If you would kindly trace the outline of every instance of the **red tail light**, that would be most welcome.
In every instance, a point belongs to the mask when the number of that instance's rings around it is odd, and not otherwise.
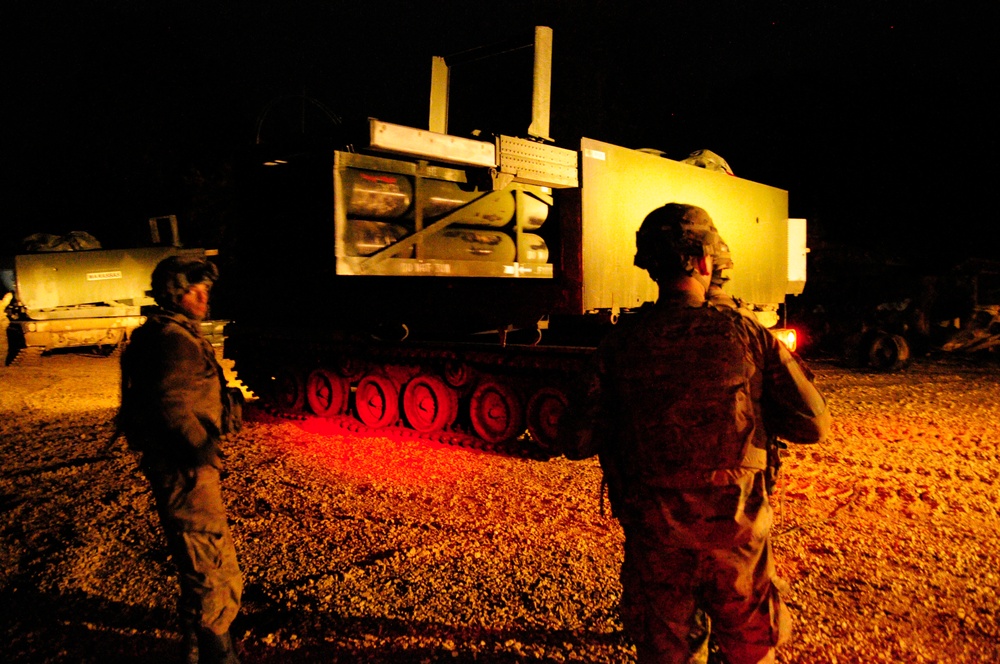
[[[790,351],[795,352],[797,349],[797,334],[795,330],[790,328],[781,328],[779,329],[772,329],[771,331]]]

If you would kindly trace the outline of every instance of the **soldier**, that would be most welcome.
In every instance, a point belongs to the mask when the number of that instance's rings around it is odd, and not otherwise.
[[[790,640],[790,615],[780,596],[783,583],[777,577],[769,538],[773,515],[764,486],[768,434],[807,444],[825,439],[831,421],[824,401],[799,364],[767,329],[729,303],[714,305],[705,300],[722,243],[708,214],[702,208],[672,203],[649,213],[637,234],[636,266],[646,269],[661,289],[658,301],[633,324],[610,335],[597,350],[585,397],[572,405],[562,449],[568,458],[583,459],[597,453],[607,482],[612,511],[625,532],[621,612],[626,633],[635,641],[639,663],[705,662],[709,630],[730,664],[773,662],[775,647]]]
[[[214,265],[202,259],[175,256],[162,260],[152,273],[152,292],[159,308],[133,335],[122,357],[122,404],[118,424],[132,449],[142,452],[140,467],[151,486],[159,517],[171,555],[178,569],[180,586],[179,610],[187,662],[239,664],[228,628],[239,610],[243,583],[222,499],[220,484],[221,455],[219,444],[231,419],[223,375],[211,345],[202,335],[198,323],[207,316],[210,288],[219,275]]]

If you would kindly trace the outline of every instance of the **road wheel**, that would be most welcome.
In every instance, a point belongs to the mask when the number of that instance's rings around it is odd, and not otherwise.
[[[527,407],[527,428],[533,439],[544,449],[550,449],[555,445],[558,436],[559,424],[569,402],[563,391],[556,388],[546,387],[538,390],[531,398]]]
[[[272,398],[275,405],[283,410],[292,411],[297,411],[301,410],[305,402],[304,382],[299,372],[292,369],[280,369],[275,375],[272,381],[271,388]]]
[[[523,428],[523,409],[518,395],[507,383],[488,377],[478,385],[473,393],[470,403],[470,419],[474,430],[479,437],[488,443],[495,444],[514,438]]]
[[[418,431],[425,432],[445,430],[453,424],[458,414],[458,397],[454,390],[441,379],[432,375],[420,375],[409,381],[403,390],[402,401],[404,415],[409,426]]]
[[[306,400],[311,411],[317,415],[326,417],[343,414],[347,410],[350,392],[350,386],[348,380],[331,371],[320,368],[312,371],[306,381]]]
[[[363,423],[369,426],[379,428],[393,425],[398,419],[399,413],[399,389],[395,381],[383,375],[377,374],[372,374],[363,378],[359,383],[355,392],[355,408],[357,416]]]
[[[474,377],[474,371],[469,365],[459,360],[453,360],[446,363],[443,370],[443,378],[448,385],[459,389],[467,387],[472,381]]]

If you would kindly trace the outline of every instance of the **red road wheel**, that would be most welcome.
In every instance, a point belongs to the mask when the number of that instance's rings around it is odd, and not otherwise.
[[[275,405],[284,410],[297,411],[301,409],[305,401],[304,381],[298,371],[287,369],[280,369],[272,379],[271,389],[272,397]]]
[[[403,390],[402,401],[403,412],[408,423],[415,430],[425,432],[444,430],[455,421],[458,411],[458,397],[454,390],[441,379],[432,375],[420,375],[409,381]]]
[[[526,417],[528,430],[534,440],[541,446],[545,448],[551,448],[556,442],[558,436],[559,424],[568,404],[568,400],[564,392],[556,388],[547,387],[538,390],[532,397],[528,404]]]
[[[473,371],[466,363],[457,360],[447,362],[443,370],[443,377],[445,381],[449,385],[456,388],[461,388],[465,387],[472,381],[473,375]]]
[[[337,373],[350,381],[360,378],[366,370],[365,363],[349,356],[345,356],[338,359],[336,366]]]
[[[370,375],[365,377],[359,382],[355,394],[355,408],[358,418],[365,424],[372,427],[384,427],[392,425],[397,421],[399,413],[399,390],[396,383],[390,378],[380,375]]]
[[[476,387],[470,402],[470,417],[473,428],[479,437],[489,443],[499,443],[515,437],[523,427],[522,408],[518,394],[506,383],[490,378],[483,381]]]
[[[306,381],[306,402],[313,413],[322,416],[331,416],[343,414],[347,409],[350,392],[350,386],[348,380],[331,371],[319,368],[312,371]]]

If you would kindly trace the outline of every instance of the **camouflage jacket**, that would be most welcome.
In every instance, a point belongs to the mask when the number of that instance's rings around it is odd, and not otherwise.
[[[610,335],[596,351],[583,395],[572,404],[566,420],[570,423],[561,445],[566,457],[579,459],[598,454],[605,474],[613,510],[619,515],[625,502],[650,489],[693,490],[747,481],[746,475],[766,469],[767,435],[775,435],[794,442],[818,442],[826,436],[830,422],[825,403],[801,366],[766,328],[732,307],[697,302],[684,297],[662,298],[633,324]]]
[[[223,418],[223,377],[211,344],[203,337],[197,324],[183,315],[162,310],[150,316],[146,323],[134,332],[122,356],[122,401],[118,425],[128,440],[129,446],[149,456],[181,466],[219,465],[218,442],[222,434]]]

